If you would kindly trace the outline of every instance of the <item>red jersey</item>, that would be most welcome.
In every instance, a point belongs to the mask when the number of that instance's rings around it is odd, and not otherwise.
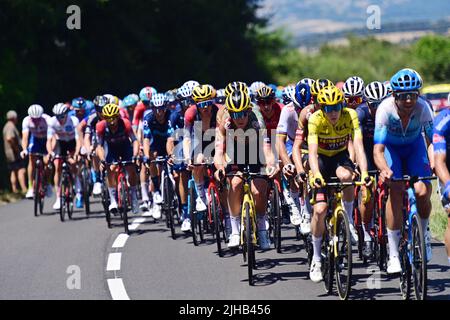
[[[131,146],[130,142],[134,142],[136,139],[129,120],[120,118],[117,131],[113,133],[109,128],[105,120],[99,121],[96,125],[96,130],[98,142],[101,146],[106,142],[109,148],[116,147],[119,149],[125,148],[127,146]]]
[[[268,132],[271,132],[271,130],[276,130],[278,125],[283,105],[279,103],[274,103],[272,116],[268,119],[264,113],[260,111],[263,117]]]
[[[141,101],[139,101],[135,108],[132,123],[133,127],[138,127],[140,122],[141,121],[143,120],[144,112],[145,112],[147,108],[143,102]]]

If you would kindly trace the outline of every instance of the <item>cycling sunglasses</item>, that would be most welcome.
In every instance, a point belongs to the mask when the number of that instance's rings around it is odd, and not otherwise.
[[[367,102],[367,103],[370,107],[375,109],[379,107],[377,106],[379,106],[381,102]]]
[[[208,100],[206,101],[205,101],[197,103],[196,104],[198,108],[203,109],[213,105],[214,104],[214,100]]]
[[[240,119],[244,118],[248,116],[248,111],[246,110],[247,111],[235,112],[229,112],[231,118],[235,120],[236,119]]]
[[[325,113],[337,112],[342,110],[343,108],[343,104],[341,103],[333,105],[323,105],[322,107]]]
[[[410,99],[413,100],[418,98],[419,94],[417,91],[413,91],[415,92],[408,92],[394,93],[394,95],[395,99],[400,100],[406,100]]]
[[[113,123],[116,119],[117,121],[118,117],[112,117],[110,118],[105,118],[105,122],[106,121],[109,123]]]
[[[268,98],[266,99],[260,99],[256,101],[258,105],[262,105],[261,106],[272,104],[275,100],[274,98]]]
[[[363,101],[363,97],[359,96],[350,96],[352,97],[347,97],[346,100],[348,104],[361,104]]]
[[[191,101],[187,99],[183,100],[181,100],[180,103],[183,108],[189,107],[191,105]]]
[[[65,119],[67,115],[68,114],[63,114],[61,115],[56,115],[56,118],[59,120]]]

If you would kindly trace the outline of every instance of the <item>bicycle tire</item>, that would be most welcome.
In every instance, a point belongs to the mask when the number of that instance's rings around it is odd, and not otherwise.
[[[271,211],[273,210],[272,215],[273,213],[274,225],[274,243],[277,253],[281,253],[281,222],[282,224],[281,212],[280,195],[277,183],[274,183],[274,186],[272,194],[272,201],[273,199],[272,206],[273,206]]]
[[[378,230],[377,231],[376,238],[378,239],[379,253],[377,259],[377,264],[381,271],[387,271],[387,238],[385,224],[385,216],[386,200],[383,198],[381,202],[381,206],[376,212],[376,217],[377,217],[376,221]]]
[[[90,195],[90,182],[89,176],[90,174],[88,168],[85,166],[83,166],[82,175],[82,183],[83,197],[85,209],[86,216],[89,217],[90,213],[90,203],[89,199]]]
[[[358,205],[357,200],[355,203],[353,215],[354,217],[354,226],[356,230],[358,237],[357,247],[359,260],[363,261],[363,264],[367,263],[366,262],[363,255],[364,238],[364,234],[362,224],[361,214],[357,205]]]
[[[65,190],[66,186],[64,180],[63,181],[64,177],[63,175],[61,182],[60,183],[60,208],[59,212],[60,214],[60,218],[61,222],[64,222],[65,220],[65,208],[66,204],[65,197]]]
[[[69,220],[71,220],[73,215],[73,184],[71,179],[69,175],[66,179],[67,179],[66,194],[66,199],[65,197],[66,203],[66,207]]]
[[[412,272],[415,296],[416,300],[426,300],[427,294],[427,262],[426,253],[425,236],[423,232],[422,223],[419,218],[418,214],[414,214],[412,218],[411,229],[412,227],[412,257],[413,265]]]
[[[128,217],[127,213],[128,209],[128,196],[126,186],[126,182],[125,178],[122,177],[119,181],[120,188],[121,208],[123,222],[124,228],[126,234],[130,234],[129,230],[128,221]]]
[[[330,240],[328,234],[328,230],[326,230],[325,235],[323,239],[321,247],[322,265],[322,275],[324,282],[324,286],[326,293],[330,295],[332,292],[333,287],[334,269],[334,258],[332,249],[330,246]]]
[[[194,246],[198,246],[198,242],[196,230],[197,226],[197,213],[195,209],[195,196],[194,185],[190,186],[188,193],[189,213],[189,214],[191,221],[191,230],[193,241]]]
[[[347,214],[344,211],[340,210],[337,212],[336,229],[336,238],[338,242],[337,249],[338,247],[338,257],[334,261],[335,265],[334,267],[336,279],[337,290],[341,300],[346,300],[348,297],[351,290],[352,266],[352,250],[350,230],[349,222]],[[347,275],[343,275],[342,270],[345,270],[342,268],[343,264],[343,259],[347,259]],[[342,243],[340,240],[342,235]]]
[[[247,255],[248,277],[248,281],[250,286],[253,286],[254,282],[253,281],[253,271],[255,262],[254,259],[255,256],[254,253],[253,238],[252,240],[253,233],[251,220],[250,213],[250,207],[248,203],[246,203],[245,206],[245,238],[247,250]]]
[[[105,218],[107,223],[107,227],[110,229],[112,227],[111,222],[111,214],[109,210],[109,201],[110,203],[109,196],[109,192],[107,187],[105,183],[103,181],[102,186],[102,191],[101,195],[102,199],[102,203],[105,213]]]
[[[223,257],[221,238],[220,222],[218,221],[220,220],[218,206],[220,206],[220,201],[217,205],[216,194],[213,188],[211,188],[210,191],[210,206],[211,214],[213,218],[213,227],[217,246],[217,250],[219,257]]]
[[[198,231],[201,244],[202,243],[204,242],[204,232],[206,215],[203,213],[196,213],[200,216],[197,217]]]
[[[408,251],[407,247],[408,245],[404,238],[402,238],[399,247],[399,251],[401,267],[402,270],[400,274],[400,288],[403,300],[409,300],[411,292],[411,267],[408,256]]]
[[[36,164],[35,171],[34,184],[33,188],[34,190],[34,215],[36,218],[39,214],[39,209],[41,194],[40,189],[41,191],[41,187],[40,184],[42,183],[40,174],[41,166],[40,160],[38,160]]]

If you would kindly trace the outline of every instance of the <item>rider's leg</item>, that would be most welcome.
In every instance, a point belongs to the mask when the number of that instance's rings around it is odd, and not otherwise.
[[[353,224],[353,216],[354,194],[354,188],[350,187],[348,187],[343,190],[343,205],[349,219],[350,224],[354,225]],[[336,175],[342,183],[343,182],[351,182],[353,179],[353,171],[348,168],[341,166],[339,167],[338,167],[336,171]]]
[[[367,194],[368,190],[365,186],[361,186],[361,193],[360,191],[361,197],[359,206],[359,210],[361,214],[362,223],[364,234],[364,241],[369,241],[371,240],[370,233],[369,233],[373,216],[374,201],[374,197],[372,195],[370,199],[367,203],[364,203],[363,199],[365,194]]]
[[[243,196],[243,180],[238,177],[228,178],[228,183],[229,187],[228,192],[228,204],[230,215],[232,234],[240,234],[240,223],[241,207]]]
[[[30,155],[29,157],[29,161],[27,170],[28,176],[28,188],[31,189],[33,188],[34,178],[35,162],[36,164],[37,157]]]
[[[112,165],[107,167],[107,175],[108,189],[110,197],[110,202],[111,204],[115,204],[117,207],[117,167],[116,165]]]
[[[311,222],[311,228],[313,248],[314,255],[313,256],[313,260],[317,262],[321,262],[321,248],[322,238],[325,231],[325,226],[324,222],[326,214],[328,207],[327,202],[323,201],[324,202],[319,202],[315,204],[313,208],[314,212]]]
[[[266,219],[267,204],[268,186],[267,181],[262,179],[254,179],[251,184],[251,190],[255,204],[256,211],[258,223],[258,231],[265,231],[266,229],[265,219]]]
[[[198,195],[201,200],[205,206],[205,208],[207,203],[206,196],[206,191],[204,186],[204,182],[205,170],[203,166],[197,166],[192,170],[192,174],[194,178]],[[194,163],[203,163],[204,161],[204,155],[202,154],[198,154]]]

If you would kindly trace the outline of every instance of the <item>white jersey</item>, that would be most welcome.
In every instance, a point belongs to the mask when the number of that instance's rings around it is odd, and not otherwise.
[[[276,132],[277,135],[286,135],[288,139],[292,142],[294,142],[296,135],[296,131],[298,127],[298,114],[295,107],[292,102],[282,108],[279,121]]]
[[[40,139],[46,139],[48,131],[49,123],[51,119],[51,117],[46,114],[43,114],[42,117],[34,120],[29,116],[28,116],[23,120],[22,125],[22,132],[28,132],[30,133],[30,137],[32,137]]]
[[[50,119],[48,134],[48,139],[55,135],[57,140],[65,141],[66,142],[71,141],[78,138],[78,134],[77,127],[80,121],[74,116],[68,116],[66,122],[62,125],[55,116]]]

